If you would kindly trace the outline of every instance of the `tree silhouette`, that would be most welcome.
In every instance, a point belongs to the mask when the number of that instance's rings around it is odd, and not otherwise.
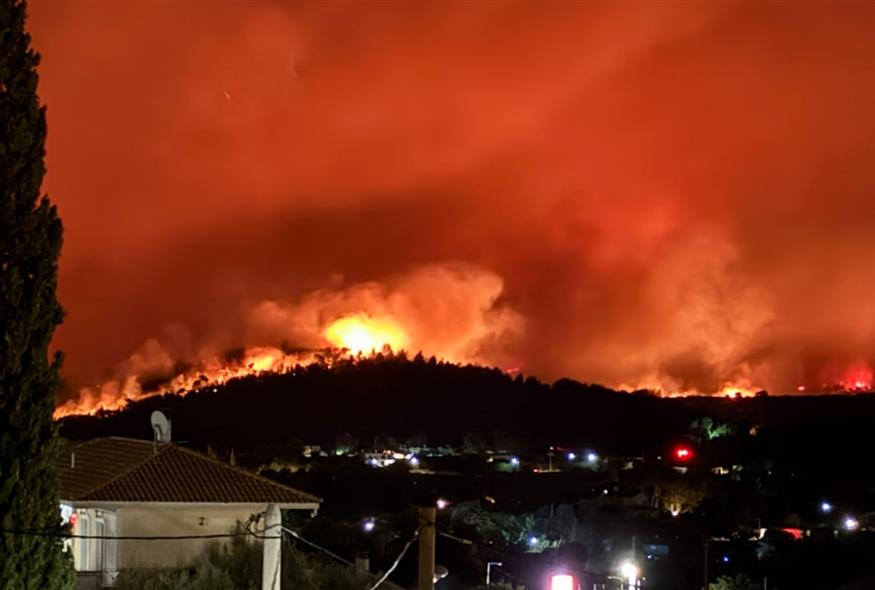
[[[40,107],[36,92],[38,55],[30,49],[30,38],[24,29],[26,6],[21,0],[0,0],[0,521],[4,532],[0,536],[0,590],[34,590],[70,588],[73,580],[72,567],[57,538],[28,535],[8,531],[61,531],[55,469],[56,431],[52,418],[60,355],[49,361],[48,348],[55,328],[62,320],[62,311],[56,298],[57,265],[62,239],[62,226],[54,206],[39,193],[45,170],[43,162],[46,126],[44,109]]]

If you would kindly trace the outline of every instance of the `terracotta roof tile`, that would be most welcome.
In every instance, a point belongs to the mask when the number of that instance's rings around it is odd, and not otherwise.
[[[58,461],[61,499],[69,501],[144,502],[237,503],[319,503],[318,498],[190,450],[170,444],[155,444],[148,441],[112,437],[89,441],[81,444],[64,448]],[[71,452],[76,459],[71,461]]]

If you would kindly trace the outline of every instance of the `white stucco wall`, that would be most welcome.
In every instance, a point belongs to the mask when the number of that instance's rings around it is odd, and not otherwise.
[[[254,513],[263,511],[264,507],[253,507],[204,505],[184,508],[152,505],[118,508],[119,536],[192,536],[230,533],[239,522],[243,523]],[[142,567],[175,567],[189,564],[210,543],[229,543],[230,539],[153,540],[118,540],[118,567],[122,569]]]

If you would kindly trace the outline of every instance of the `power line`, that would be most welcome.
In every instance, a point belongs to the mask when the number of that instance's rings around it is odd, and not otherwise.
[[[468,539],[462,538],[440,530],[438,532],[439,536],[445,537],[465,545],[472,545],[475,543]]]
[[[316,544],[302,537],[295,531],[286,527],[282,527],[282,530],[303,543],[326,554],[348,566],[354,567],[353,563],[341,557],[327,549]]]
[[[4,534],[25,536],[48,537],[66,539],[123,540],[162,540],[166,541],[171,540],[184,540],[229,538],[249,535],[253,535],[257,538],[264,539],[265,537],[249,532],[215,534],[193,535],[169,535],[159,536],[131,535],[119,536],[97,535],[87,535],[67,533],[60,531],[43,531],[11,529],[0,529],[0,534]]]
[[[376,590],[389,576],[397,567],[412,544],[417,538],[419,535],[419,529],[417,529],[411,539],[407,541],[397,558],[390,567],[377,581],[374,585],[369,588],[369,590]]]

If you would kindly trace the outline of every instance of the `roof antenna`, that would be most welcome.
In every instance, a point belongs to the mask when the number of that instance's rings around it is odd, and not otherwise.
[[[152,412],[151,417],[151,423],[154,433],[154,443],[171,443],[171,423],[170,421],[163,412],[157,410]]]

